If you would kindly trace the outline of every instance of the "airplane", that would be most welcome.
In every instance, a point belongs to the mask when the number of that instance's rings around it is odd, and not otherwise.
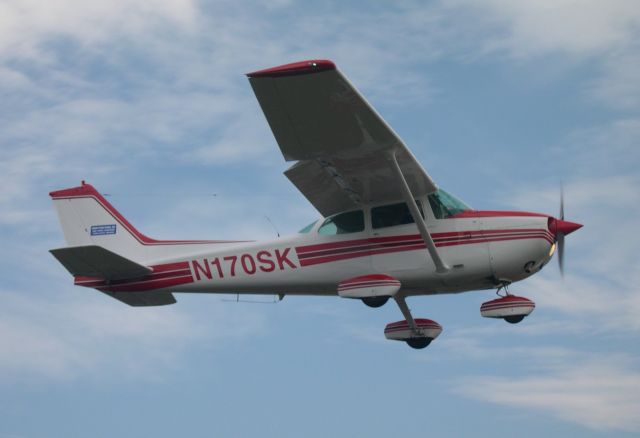
[[[73,276],[75,285],[93,288],[131,306],[158,306],[176,303],[173,292],[253,294],[292,295],[327,295],[359,300],[375,309],[394,299],[404,319],[386,325],[383,333],[387,339],[405,342],[414,349],[426,348],[443,330],[434,319],[414,318],[406,302],[407,297],[496,289],[498,297],[481,305],[481,316],[517,323],[533,311],[535,302],[509,293],[509,285],[540,272],[557,250],[562,273],[565,237],[583,225],[565,220],[562,196],[559,218],[532,212],[475,210],[436,184],[400,138],[330,60],[306,60],[246,74],[285,160],[294,163],[283,173],[323,216],[291,236],[265,241],[189,240],[156,240],[141,233],[90,184],[50,192],[68,246],[49,251]]]

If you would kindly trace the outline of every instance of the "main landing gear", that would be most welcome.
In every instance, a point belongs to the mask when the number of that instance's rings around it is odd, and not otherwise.
[[[535,303],[527,298],[511,295],[508,290],[508,285],[504,284],[496,292],[499,298],[483,303],[480,310],[483,317],[492,318],[499,318],[503,319],[507,322],[513,324],[519,323],[535,309]],[[501,289],[504,289],[505,295],[500,295]]]
[[[376,308],[384,305],[392,296],[397,303],[405,319],[387,325],[384,331],[385,337],[390,340],[405,341],[411,348],[420,349],[427,347],[442,331],[442,327],[436,322],[428,319],[414,319],[406,303],[404,295],[399,293],[401,282],[388,274],[370,274],[349,278],[338,283],[338,295],[345,298],[360,299],[367,306]]]
[[[393,296],[406,319],[388,324],[385,328],[384,333],[386,338],[392,340],[404,341],[411,347],[415,349],[422,349],[428,346],[433,340],[439,336],[442,331],[442,327],[435,321],[428,319],[415,319],[414,320],[403,296]]]
[[[369,307],[376,308],[378,308],[386,304],[390,297],[391,296],[377,296],[373,297],[364,297],[362,298],[362,302]]]

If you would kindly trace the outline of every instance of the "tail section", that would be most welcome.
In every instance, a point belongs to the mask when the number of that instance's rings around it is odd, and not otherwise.
[[[50,195],[53,200],[67,244],[71,247],[97,245],[125,258],[144,265],[148,262],[160,259],[170,259],[183,256],[196,251],[195,246],[213,244],[238,243],[231,241],[196,240],[158,240],[150,238],[141,233],[126,219],[92,186],[83,181],[80,186],[51,192]]]
[[[132,306],[155,306],[175,303],[175,297],[167,290],[174,286],[194,282],[186,258],[210,245],[239,243],[230,241],[190,240],[156,240],[143,235],[126,219],[92,186],[83,182],[81,186],[50,192],[68,247],[50,250],[52,254],[75,278],[75,284],[92,287]]]
[[[146,259],[145,245],[158,242],[142,234],[130,223],[92,186],[83,181],[81,186],[52,192],[50,193],[59,218],[66,241],[69,246],[80,246],[97,245],[118,254],[136,261],[141,261]]]

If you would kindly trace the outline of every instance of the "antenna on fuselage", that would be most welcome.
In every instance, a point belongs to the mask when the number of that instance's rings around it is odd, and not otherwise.
[[[266,215],[264,215],[267,220],[271,225],[276,233],[278,238],[280,237],[280,234],[277,228],[270,218],[269,217],[269,216],[265,214]]]
[[[280,294],[274,295],[272,300],[250,300],[240,299],[240,295],[238,292],[236,295],[236,299],[221,299],[221,301],[226,302],[240,303],[261,304],[274,304],[280,302],[284,298],[285,294]]]

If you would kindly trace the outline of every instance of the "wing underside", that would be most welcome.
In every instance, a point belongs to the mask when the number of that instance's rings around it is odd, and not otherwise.
[[[415,197],[433,192],[438,188],[398,136],[330,61],[307,61],[248,74],[249,80],[286,161],[298,161],[284,173],[315,207],[324,216],[368,204],[401,199],[402,194],[389,161],[390,154],[394,154]]]

